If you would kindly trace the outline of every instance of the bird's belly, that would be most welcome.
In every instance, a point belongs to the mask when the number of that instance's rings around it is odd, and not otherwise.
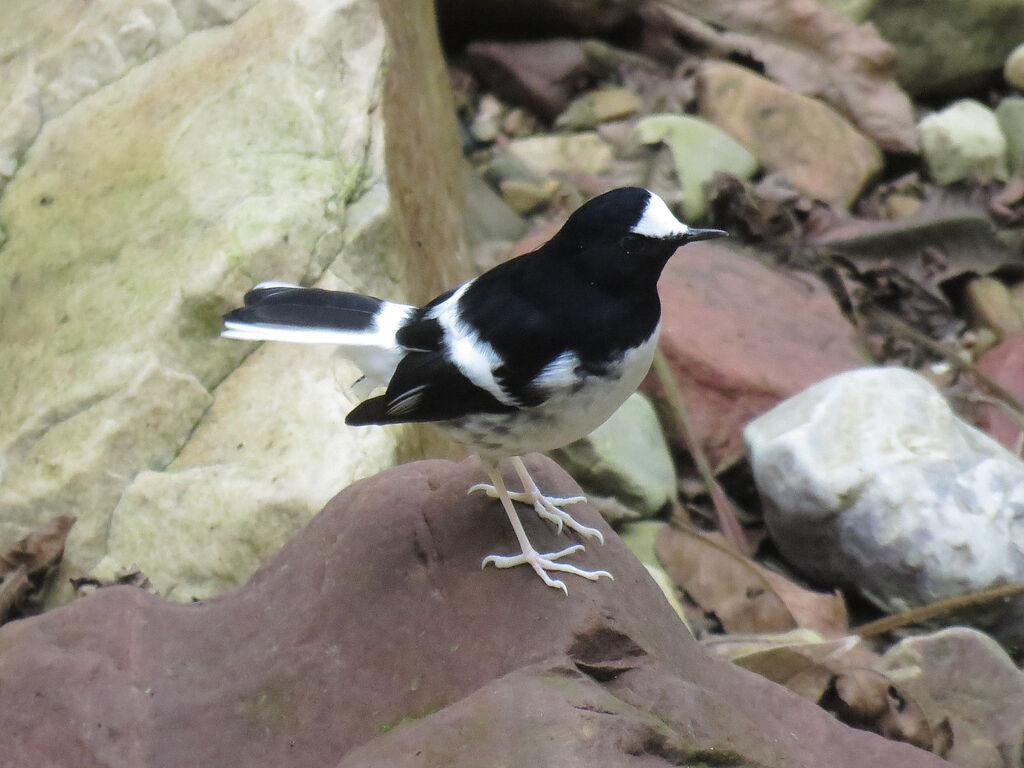
[[[606,421],[639,386],[650,367],[657,341],[657,333],[644,344],[629,351],[620,363],[603,375],[586,376],[571,388],[554,393],[543,403],[534,407],[524,407],[509,413],[478,414],[437,423],[451,438],[483,456],[494,458],[523,454],[528,452],[552,450],[584,437]]]

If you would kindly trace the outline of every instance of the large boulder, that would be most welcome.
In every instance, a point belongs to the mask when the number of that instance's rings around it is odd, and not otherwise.
[[[867,368],[836,375],[789,399],[750,423],[745,429],[756,484],[765,502],[765,519],[775,544],[790,562],[818,583],[848,586],[887,611],[895,612],[976,591],[1024,581],[1024,463],[988,436],[957,417],[939,391],[922,376],[902,368]],[[1024,644],[1023,600],[1018,597],[993,605],[971,606],[970,618],[1016,648]]]
[[[0,525],[0,541],[13,541],[58,513],[79,518],[67,544],[66,570],[111,573],[122,567],[143,566],[158,587],[187,599],[240,583],[339,488],[394,461],[398,431],[358,438],[341,423],[356,369],[322,350],[253,345],[219,340],[220,316],[256,281],[276,278],[422,300],[469,273],[460,224],[464,192],[450,89],[433,27],[429,0],[264,0],[176,3],[142,0],[78,3],[50,0],[43,3],[13,2],[0,5],[0,24],[10,56],[0,58],[0,179],[7,181],[0,204],[0,230],[6,237],[0,271]]]
[[[186,766],[321,768],[325,766],[645,766],[695,764],[917,768],[947,765],[936,756],[847,727],[793,693],[711,655],[690,636],[645,570],[591,506],[574,507],[585,523],[602,528],[607,544],[592,543],[574,559],[584,567],[607,567],[616,577],[593,582],[569,577],[569,597],[545,586],[528,568],[480,570],[481,556],[515,548],[509,526],[496,501],[465,490],[483,476],[476,460],[455,464],[435,460],[405,465],[353,485],[338,496],[243,587],[227,596],[189,605],[177,604],[132,588],[111,587],[51,612],[0,628],[0,716],[4,768]],[[550,461],[533,455],[528,462],[541,488],[571,496],[580,489]],[[525,528],[540,548],[562,546],[567,538],[524,510]]]

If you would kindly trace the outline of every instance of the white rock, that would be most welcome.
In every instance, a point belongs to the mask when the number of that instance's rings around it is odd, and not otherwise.
[[[1009,55],[1006,60],[1004,67],[1004,76],[1007,83],[1018,90],[1024,90],[1024,43],[1020,43]]]
[[[957,102],[943,110],[925,117],[918,125],[922,150],[932,176],[938,183],[947,184],[969,178],[979,181],[1007,180],[1007,144],[994,112],[977,101],[966,99]]]
[[[991,438],[958,418],[936,388],[918,374],[900,368],[867,368],[836,375],[787,400],[749,424],[744,433],[771,535],[783,553],[793,564],[817,581],[850,585],[886,610],[896,611],[1000,584],[1024,581],[1024,464]],[[1024,617],[1019,611],[1000,628],[1012,635],[1024,633]]]
[[[397,298],[460,278],[458,231],[437,221],[462,221],[459,153],[452,123],[447,144],[439,138],[453,110],[423,90],[451,96],[440,55],[385,50],[387,37],[377,0],[108,0],[90,2],[15,0],[0,4],[0,24],[11,54],[0,67],[0,227],[7,236],[0,270],[0,547],[60,513],[76,515],[62,565],[66,572],[90,572],[101,560],[103,576],[136,564],[151,574],[157,589],[188,600],[245,581],[259,562],[346,484],[392,463],[402,430],[348,429],[342,423],[355,370],[326,350],[220,340],[220,317],[256,282],[267,279],[309,282]],[[414,176],[426,206],[406,215],[390,193],[383,160],[385,119],[407,127],[404,91],[429,105],[409,147],[395,149],[403,131],[391,130],[389,152],[398,168],[387,177]],[[430,5],[420,2],[394,22],[418,28]],[[381,108],[384,71],[403,73]],[[409,259],[412,242],[432,259]]]

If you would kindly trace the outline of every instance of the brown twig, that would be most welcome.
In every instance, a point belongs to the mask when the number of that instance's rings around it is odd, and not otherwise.
[[[660,382],[683,442],[693,459],[714,506],[721,531],[736,550],[744,556],[749,555],[750,548],[732,505],[728,498],[715,479],[707,457],[693,429],[692,425],[682,392],[660,347],[656,352],[653,363],[653,369]]]
[[[977,379],[996,397],[1018,413],[1024,414],[1024,408],[1016,397],[973,363],[964,359],[954,350],[932,339],[897,316],[883,309],[873,307],[866,313],[885,324],[891,332],[917,344],[932,353],[943,358],[957,369],[969,374]]]
[[[867,623],[853,629],[851,633],[863,638],[880,635],[908,625],[919,623],[931,618],[960,609],[1021,594],[1024,594],[1024,584],[1012,584],[987,589],[921,606],[890,616]]]

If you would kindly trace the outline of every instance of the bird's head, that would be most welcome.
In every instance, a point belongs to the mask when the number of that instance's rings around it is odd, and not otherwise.
[[[608,271],[610,277],[624,278],[629,273],[646,280],[653,276],[655,280],[668,260],[679,247],[691,242],[726,236],[726,231],[715,229],[699,229],[687,226],[674,215],[660,196],[640,187],[624,187],[612,190],[590,200],[573,213],[556,237],[563,252],[571,252],[588,262],[591,269]]]

